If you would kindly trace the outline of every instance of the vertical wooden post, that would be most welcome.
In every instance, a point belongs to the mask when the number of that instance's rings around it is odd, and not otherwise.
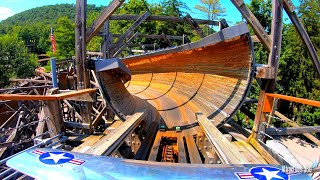
[[[109,24],[109,20],[107,20],[104,25],[103,28],[103,33],[102,40],[103,38],[101,50],[103,55],[103,59],[105,59],[109,58],[110,52],[109,54],[110,48],[109,50],[110,44],[110,37]]]
[[[278,67],[279,65],[280,53],[281,49],[282,33],[283,21],[282,23],[283,6],[282,1],[276,0],[272,0],[272,12],[273,20],[272,18],[271,37],[272,37],[271,48],[270,55],[269,53],[268,65],[274,69],[274,75],[273,79],[262,79],[262,85],[260,93],[259,98],[253,129],[252,136],[253,138],[258,139],[259,128],[259,124],[267,121],[266,117],[262,110],[263,110],[264,99],[265,93],[275,92],[275,87]]]
[[[76,3],[76,22],[75,35],[76,51],[76,55],[77,77],[77,86],[78,90],[81,89],[90,88],[90,75],[89,70],[85,68],[86,54],[86,9],[87,1],[85,0],[77,0]],[[91,113],[92,103],[84,102],[80,102],[80,110],[82,118],[83,123],[89,124],[90,128],[89,133],[93,132],[92,131],[92,124]]]

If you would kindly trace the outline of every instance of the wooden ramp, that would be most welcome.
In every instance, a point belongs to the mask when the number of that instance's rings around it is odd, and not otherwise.
[[[160,119],[162,123],[169,129],[179,126],[183,127],[189,125],[196,123],[195,113],[199,111],[203,112],[208,119],[212,120],[215,125],[217,125],[229,118],[237,111],[243,102],[248,92],[253,76],[253,53],[249,31],[246,24],[240,24],[233,27],[226,28],[219,32],[204,38],[196,42],[146,54],[124,58],[122,61],[131,72],[131,80],[124,85],[121,77],[114,76],[114,72],[107,71],[97,72],[98,79],[107,101],[117,116],[124,120],[126,116],[134,114],[141,106],[141,104],[146,103],[148,114],[145,119],[149,121],[156,121]]]

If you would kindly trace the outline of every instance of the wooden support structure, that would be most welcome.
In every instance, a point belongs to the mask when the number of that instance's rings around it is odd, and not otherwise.
[[[163,39],[163,35],[161,34],[162,35],[152,34],[139,34],[138,37],[141,38],[159,39]],[[181,41],[183,40],[183,36],[167,35],[165,35],[167,39],[172,40],[181,40]],[[118,37],[118,38],[123,34],[113,34],[114,39],[115,38]]]
[[[43,106],[41,110],[39,119],[40,121],[38,125],[36,130],[36,134],[37,136],[43,134],[45,129],[45,125],[47,126],[50,137],[53,137],[59,134],[63,131],[64,131],[64,123],[62,117],[62,112],[59,99],[55,99],[57,100],[44,100],[43,102]],[[53,95],[51,94],[57,93],[57,89],[49,89],[47,92],[48,95]]]
[[[302,40],[306,46],[312,58],[314,64],[318,73],[319,76],[320,74],[320,64],[318,56],[314,46],[313,45],[309,36],[307,33],[307,32],[303,25],[299,19],[297,14],[294,12],[295,8],[291,0],[282,0],[284,5],[284,8],[292,22],[300,36]]]
[[[98,89],[94,89],[90,88],[92,89],[85,89],[74,91],[72,91],[60,94],[41,95],[30,95],[12,94],[0,94],[0,100],[39,100],[53,101],[58,100],[66,99],[74,97],[79,96],[86,94],[90,94],[96,92],[97,90]]]
[[[184,145],[183,134],[181,133],[179,133],[177,138],[178,152],[178,162],[181,163],[187,163],[186,154],[185,146]]]
[[[79,90],[87,88],[90,88],[90,75],[89,70],[85,67],[86,59],[86,11],[87,1],[85,0],[77,0],[76,5],[76,24],[75,33],[76,55],[76,61],[77,83],[77,89]],[[92,126],[91,128],[92,123],[91,112],[92,104],[88,102],[80,102],[80,112],[82,119],[83,123],[88,124],[90,125],[89,133],[93,132]]]
[[[114,57],[118,56],[127,46],[128,48],[129,43],[130,43],[141,33],[137,32],[135,33],[123,44],[121,46],[115,53],[113,56]]]
[[[119,50],[123,44],[124,40],[130,36],[137,28],[140,24],[146,20],[151,14],[151,13],[147,11],[148,12],[146,12],[139,17],[128,29],[121,35],[117,41],[116,43],[115,41],[115,47],[113,47],[117,50]],[[136,36],[139,35],[138,33]]]
[[[197,23],[190,15],[191,14],[187,14],[185,17],[186,22],[188,22],[197,33],[201,38],[204,38],[205,36],[203,33],[202,29],[201,29]]]
[[[106,136],[102,138],[97,142],[89,149],[85,152],[85,153],[97,155],[110,155],[113,151],[117,149],[125,139],[140,123],[145,115],[145,109],[141,111],[136,113],[132,116],[127,119],[123,124],[111,133]]]
[[[157,161],[157,156],[159,151],[160,145],[162,138],[162,136],[163,132],[159,131],[158,131],[154,141],[153,144],[153,145],[150,151],[148,161]]]
[[[298,127],[280,128],[267,128],[266,131],[267,134],[273,136],[289,135],[294,134],[299,134],[315,132],[320,132],[320,126],[301,126],[303,127]]]
[[[232,145],[226,138],[207,118],[207,117],[200,113],[197,114],[197,119],[199,123],[200,126],[213,146],[217,153],[223,163],[228,164],[243,164],[248,163],[246,159],[244,158],[243,157],[237,149],[237,148]]]
[[[247,21],[253,29],[260,41],[268,51],[271,51],[271,45],[272,41],[268,34],[264,29],[258,20],[250,10],[245,4],[243,0],[230,0],[239,11],[242,15]]]
[[[254,125],[252,131],[252,137],[258,139],[260,130],[259,128],[260,124],[267,121],[265,114],[263,112],[263,107],[265,95],[267,93],[274,92],[276,83],[277,72],[279,64],[281,47],[282,35],[282,27],[283,25],[282,20],[282,16],[283,6],[282,1],[276,0],[272,0],[272,15],[273,17],[271,31],[271,35],[272,39],[271,44],[269,47],[271,46],[270,51],[268,62],[268,66],[272,68],[273,68],[274,74],[271,78],[272,79],[263,79],[262,84],[261,91],[260,91],[258,104],[254,121]],[[259,34],[255,34],[258,36],[259,38]]]
[[[173,45],[170,39],[168,38],[167,37],[163,32],[161,35],[162,37],[165,41],[170,47],[173,46]]]
[[[280,113],[281,112],[276,111],[275,114],[277,116],[283,120],[287,121],[285,122],[288,123],[290,126],[295,127],[301,127],[298,124],[292,121],[288,118]],[[317,145],[320,146],[320,140],[313,136],[312,134],[308,133],[304,133],[302,134]]]
[[[162,16],[154,15],[149,16],[146,20],[150,21],[153,20],[158,21],[162,21],[176,23],[183,23],[185,22],[184,18],[178,17]],[[125,14],[121,15],[115,14],[110,17],[110,20],[136,20],[140,17],[139,15]],[[198,19],[194,19],[194,21],[198,24],[205,24],[219,26],[219,22],[218,21],[208,20]]]
[[[189,130],[184,130],[183,132],[185,137],[186,145],[187,143],[188,153],[191,164],[203,164],[203,163],[200,156],[199,151],[195,143],[193,136]]]
[[[124,1],[125,0],[113,0],[102,12],[99,16],[87,30],[85,37],[86,37],[85,40],[86,43],[89,43],[92,38],[98,33],[100,29],[108,18],[115,12],[117,8],[121,6]],[[77,11],[79,7],[77,5]],[[86,19],[86,17],[82,18],[85,19]],[[77,3],[78,5],[78,0]]]

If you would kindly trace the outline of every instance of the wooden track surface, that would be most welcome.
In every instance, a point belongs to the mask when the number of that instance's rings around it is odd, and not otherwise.
[[[177,126],[181,126],[183,130],[194,126],[196,122],[196,118],[195,113],[200,111],[216,125],[217,125],[231,116],[238,110],[244,100],[250,86],[252,78],[253,65],[251,40],[246,25],[241,24],[235,27],[231,27],[209,36],[197,42],[184,45],[178,47],[138,56],[128,57],[122,60],[130,70],[132,75],[131,81],[124,85],[119,78],[107,72],[103,72],[97,73],[103,90],[109,102],[118,116],[124,119],[127,115],[131,115],[136,111],[143,106],[149,109],[147,118],[150,121],[160,119],[163,124],[170,128]],[[192,128],[196,131],[200,131],[200,127]]]

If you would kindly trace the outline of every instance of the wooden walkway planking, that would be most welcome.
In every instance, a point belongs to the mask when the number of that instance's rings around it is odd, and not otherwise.
[[[250,164],[268,164],[263,158],[252,146],[252,145],[244,141],[239,140],[239,141],[230,142],[239,150],[239,151],[247,160],[249,163]]]
[[[89,149],[84,153],[86,153],[96,155],[109,155],[124,141],[128,134],[132,132],[140,123],[144,117],[145,115],[145,109],[141,111],[136,113],[132,116],[127,119],[122,125],[118,127],[108,135],[103,137],[98,141]]]
[[[97,142],[103,137],[115,130],[116,128],[122,124],[122,121],[116,121],[106,129],[102,135],[92,135],[85,137],[80,141],[84,142],[80,145],[76,147],[71,151],[73,152],[78,152],[82,153],[88,150],[89,149]]]
[[[187,130],[183,131],[185,138],[188,150],[188,152],[191,164],[203,164],[202,160],[201,159],[199,151],[195,143],[193,136],[191,132]]]
[[[202,128],[208,139],[211,143],[215,149],[215,150],[223,163],[228,164],[247,164],[248,162],[246,158],[242,155],[234,145],[229,142],[223,134],[209,121],[205,115],[201,114],[197,114],[197,119],[201,128]]]

